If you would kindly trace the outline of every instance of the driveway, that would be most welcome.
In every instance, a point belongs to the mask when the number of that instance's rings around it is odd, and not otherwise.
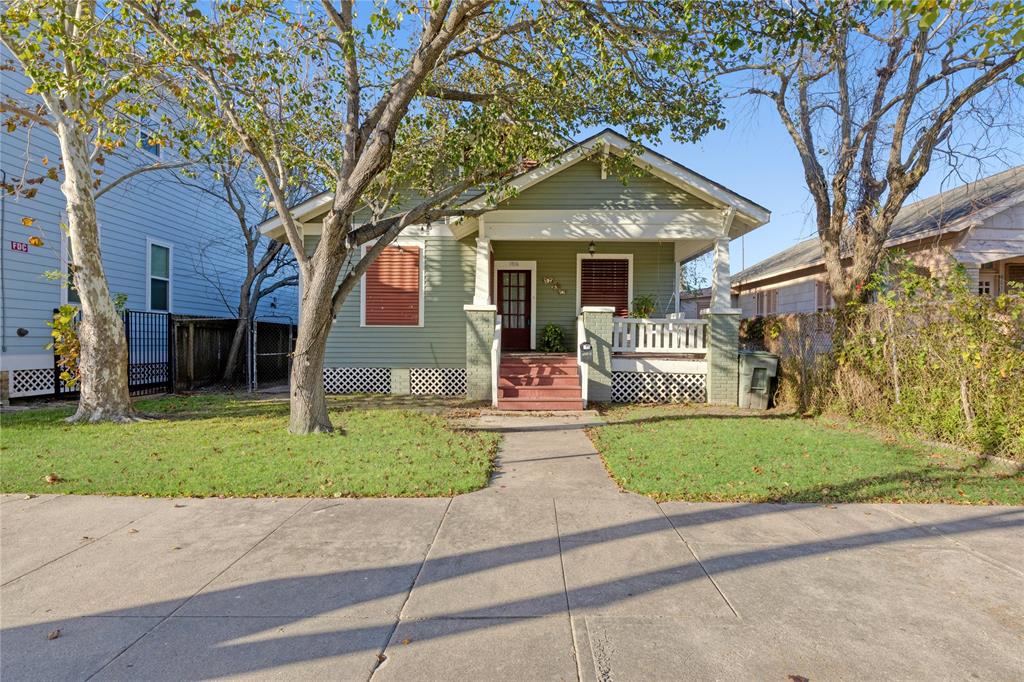
[[[498,470],[489,489],[451,499],[160,499],[7,495],[0,500],[0,675],[4,680],[245,678],[607,680],[708,679],[1022,679],[1024,671],[1024,508],[905,505],[779,505],[656,503],[615,489],[584,434],[588,417],[490,417],[482,417],[476,426],[506,432]]]

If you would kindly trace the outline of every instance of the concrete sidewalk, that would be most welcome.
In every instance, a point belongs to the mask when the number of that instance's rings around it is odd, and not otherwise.
[[[789,679],[1022,679],[1024,670],[1024,508],[906,505],[776,505],[656,503],[615,489],[583,431],[590,417],[503,417],[483,416],[476,426],[505,432],[497,473],[489,489],[452,499],[368,500],[194,500],[11,495],[0,498],[0,674],[3,680],[259,678],[300,679]]]

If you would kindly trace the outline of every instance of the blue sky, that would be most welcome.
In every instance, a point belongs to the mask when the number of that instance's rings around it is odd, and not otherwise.
[[[696,143],[682,144],[670,140],[666,134],[654,148],[669,157],[755,201],[772,211],[771,222],[731,244],[731,268],[734,273],[794,244],[815,234],[812,202],[805,186],[802,167],[792,142],[774,111],[764,103],[754,104],[751,99],[729,100],[726,109],[728,124],[724,130],[714,131]],[[969,179],[986,176],[1024,162],[1024,138],[1009,136],[1000,141],[1005,161],[990,160],[982,165],[966,161],[960,172]],[[958,177],[950,176],[950,168],[940,157],[934,157],[931,169],[912,198],[917,200],[963,183]],[[970,130],[962,130],[961,135],[970,136]]]

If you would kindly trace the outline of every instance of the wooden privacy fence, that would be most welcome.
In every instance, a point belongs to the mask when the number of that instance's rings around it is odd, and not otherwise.
[[[221,382],[238,321],[231,319],[175,316],[176,386],[178,390],[193,390]],[[269,379],[284,380],[288,378],[293,325],[285,323],[254,321],[239,351],[239,359],[235,371],[228,381],[229,385],[244,386],[251,390],[256,387],[257,374],[265,385]]]

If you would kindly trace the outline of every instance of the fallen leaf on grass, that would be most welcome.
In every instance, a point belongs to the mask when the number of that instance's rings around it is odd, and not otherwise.
[[[59,638],[61,635],[61,629],[58,628],[49,632],[47,636],[47,640],[53,640]]]
[[[63,480],[59,476],[54,473],[46,475],[44,479],[48,484],[53,484],[61,482]]]

